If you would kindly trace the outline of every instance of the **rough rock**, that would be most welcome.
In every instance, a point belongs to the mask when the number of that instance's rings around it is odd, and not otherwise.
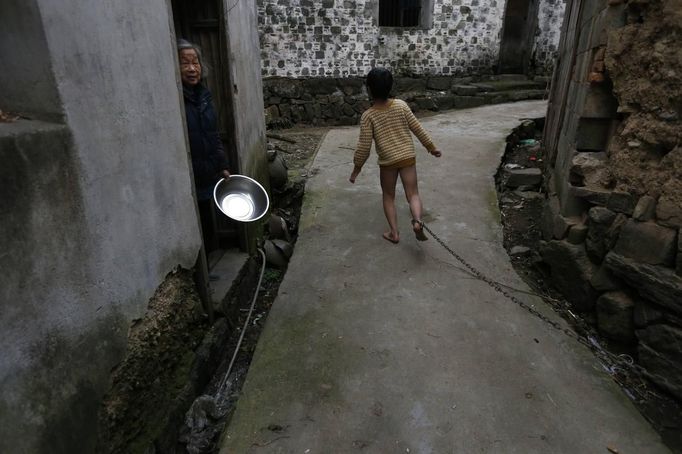
[[[656,307],[641,300],[636,301],[633,313],[633,320],[636,328],[643,328],[651,324],[658,323],[664,319],[664,315],[662,311],[656,308]]]
[[[597,319],[597,323],[600,333],[610,339],[625,343],[632,343],[636,341],[633,315],[634,303],[632,299],[626,294],[622,292],[609,292],[602,295],[597,301],[596,305]]]
[[[577,220],[558,215],[553,218],[554,220],[553,235],[555,239],[564,239],[568,234],[572,226],[577,224]]]
[[[669,309],[677,314],[682,315],[682,277],[676,275],[674,271],[664,267],[639,263],[629,258],[624,257],[614,252],[609,252],[604,260],[608,270],[637,290],[640,296],[658,305]]]
[[[505,169],[506,179],[505,186],[512,188],[527,185],[533,186],[538,185],[542,182],[542,173],[541,169],[535,168],[528,168],[524,169]]]
[[[632,194],[625,192],[616,192],[611,193],[607,204],[607,208],[615,212],[621,213],[625,214],[629,216],[633,214],[635,206],[636,199]]]
[[[648,221],[653,219],[655,215],[656,209],[656,201],[653,197],[649,196],[644,196],[639,199],[637,204],[633,213],[633,218],[639,221]]]
[[[677,249],[677,231],[664,227],[658,225],[652,222],[647,222],[643,223],[629,220],[622,229],[615,247],[614,252],[626,257],[634,259],[638,261],[653,265],[674,266]]]
[[[636,332],[639,342],[638,350],[640,363],[645,367],[650,378],[657,384],[670,392],[678,398],[682,398],[682,329],[665,324],[654,324]]]
[[[617,290],[621,287],[612,274],[608,270],[606,266],[602,265],[596,272],[593,276],[591,282],[592,287],[599,292],[607,292]]]
[[[619,215],[603,207],[593,207],[588,212],[588,226],[589,228],[586,240],[586,250],[590,257],[596,262],[600,263],[612,245],[607,234]]]
[[[271,79],[267,84],[270,91],[275,95],[279,97],[286,98],[299,98],[303,92],[302,90],[301,83],[298,81],[290,79]]]
[[[479,88],[474,86],[468,85],[456,85],[452,87],[452,92],[458,95],[465,96],[474,96],[478,92]]]
[[[567,236],[567,241],[572,244],[578,245],[584,243],[586,239],[588,232],[588,227],[584,224],[576,224],[571,226]]]
[[[424,110],[437,110],[438,108],[433,98],[429,97],[422,96],[414,99],[414,101],[419,109]]]
[[[452,78],[443,76],[445,77],[432,77],[428,78],[426,85],[427,89],[438,90],[450,90],[452,82]]]
[[[422,78],[399,77],[395,79],[394,87],[394,91],[399,93],[412,92],[418,92],[426,90],[426,80]]]
[[[572,166],[570,170],[570,180],[577,186],[592,186],[599,185],[604,179],[608,172],[606,164],[608,160],[606,152],[580,152],[575,155],[572,160]]]
[[[328,95],[336,92],[338,88],[337,85],[336,80],[331,78],[310,78],[303,81],[305,91],[313,95]]]
[[[657,221],[661,224],[669,227],[678,228],[682,228],[682,207],[668,196],[661,196],[658,201],[656,212]]]
[[[564,241],[549,241],[541,245],[540,252],[543,259],[551,268],[551,280],[555,287],[561,291],[564,296],[573,306],[577,311],[584,312],[589,311],[593,308],[597,295],[590,282],[596,270],[593,264],[588,257],[583,246],[574,245]]]
[[[608,203],[612,191],[597,187],[584,187],[570,186],[569,193],[573,196],[582,199],[591,204],[605,207]]]
[[[529,253],[531,251],[530,248],[523,246],[515,246],[510,249],[510,255],[515,256],[525,255]]]

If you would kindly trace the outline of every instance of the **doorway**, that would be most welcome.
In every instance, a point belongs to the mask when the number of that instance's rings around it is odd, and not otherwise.
[[[507,0],[500,51],[498,72],[502,74],[528,74],[530,69],[536,28],[537,26],[538,0]]]
[[[222,12],[222,0],[171,0],[175,31],[177,39],[185,39],[197,45],[201,48],[203,59],[208,70],[205,82],[212,95],[214,105],[218,118],[219,135],[229,159],[231,173],[238,173],[239,169],[238,155],[233,138],[233,115],[230,99],[230,88],[227,55],[227,47],[225,42],[224,23]],[[214,217],[214,224],[216,236],[211,242],[221,249],[240,247],[242,235],[239,230],[239,225],[216,213]]]

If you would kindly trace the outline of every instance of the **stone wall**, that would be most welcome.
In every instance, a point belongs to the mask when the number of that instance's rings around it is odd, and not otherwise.
[[[682,44],[682,3],[678,0],[573,0],[568,2],[557,70],[552,87],[545,137],[549,197],[544,211],[542,256],[551,268],[553,280],[578,311],[595,313],[597,326],[602,334],[613,341],[630,346],[655,383],[682,400],[682,203],[682,103],[682,62],[678,56]]]
[[[359,123],[360,116],[370,105],[364,78],[330,78],[297,79],[283,78],[270,78],[264,80],[264,95],[266,110],[266,123],[271,127],[286,127],[292,124],[335,125],[353,125]],[[483,105],[532,99],[541,99],[546,96],[547,78],[537,77],[531,80],[523,76],[506,75],[502,76],[456,77],[442,76],[420,77],[396,77],[394,84],[393,95],[406,101],[414,111],[437,111],[458,108],[469,108]]]
[[[378,27],[378,0],[258,0],[259,25],[261,38],[263,76],[298,77],[344,77],[363,76],[374,66],[388,67],[397,75],[453,75],[492,74],[497,63],[506,1],[456,0],[430,0],[423,3],[430,13],[427,26],[411,28]],[[558,42],[564,4],[564,0],[541,0],[539,5],[536,62],[537,71],[551,71],[551,61]]]

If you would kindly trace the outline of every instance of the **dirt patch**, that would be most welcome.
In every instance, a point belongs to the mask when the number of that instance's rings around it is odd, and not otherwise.
[[[605,182],[605,186],[639,195],[661,196],[682,212],[682,100],[682,47],[678,44],[682,32],[682,0],[638,0],[629,2],[626,7],[628,22],[625,26],[610,32],[605,62],[615,95],[619,103],[622,120],[616,135],[609,148],[610,165],[609,180]]]
[[[99,452],[115,453],[122,452],[143,452],[156,439],[161,436],[173,407],[173,402],[190,380],[189,376],[195,359],[195,351],[202,341],[209,325],[208,320],[204,315],[190,270],[178,269],[168,275],[151,299],[145,316],[133,322],[128,338],[128,351],[124,359],[113,371],[111,389],[104,398],[100,414]]]

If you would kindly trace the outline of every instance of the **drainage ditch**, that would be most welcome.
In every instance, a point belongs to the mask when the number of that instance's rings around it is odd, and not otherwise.
[[[512,264],[517,272],[535,293],[554,309],[590,347],[602,366],[644,416],[660,434],[664,443],[674,452],[682,453],[682,405],[647,379],[645,370],[637,365],[636,349],[614,342],[601,336],[597,329],[594,312],[577,313],[566,299],[551,285],[551,270],[544,264],[539,251],[543,237],[542,230],[543,207],[546,199],[545,188],[543,184],[544,156],[542,137],[544,118],[524,120],[508,137],[505,153],[495,178],[498,195],[498,203],[504,230],[504,246],[510,256]]]

